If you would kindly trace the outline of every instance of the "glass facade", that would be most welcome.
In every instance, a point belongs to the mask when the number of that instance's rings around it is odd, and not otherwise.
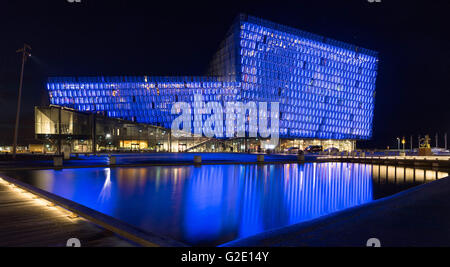
[[[55,150],[61,151],[64,147],[68,147],[68,151],[82,153],[88,152],[117,151],[140,151],[159,152],[170,151],[171,140],[169,131],[163,128],[145,124],[136,123],[119,119],[110,118],[95,114],[88,113],[55,106],[47,107],[35,107],[35,131],[37,139],[44,140]],[[191,147],[197,143],[192,142]]]
[[[215,102],[222,103],[239,101],[272,102],[280,102],[280,137],[294,139],[364,140],[371,138],[375,95],[375,87],[378,61],[376,52],[249,16],[239,15],[212,60],[207,74],[202,77],[152,77],[148,76],[92,77],[58,77],[50,78],[47,85],[51,104],[73,108],[80,111],[101,113],[105,116],[170,128],[173,120],[179,116],[170,114],[174,102],[186,102],[192,105],[196,94],[201,94],[205,102]],[[198,115],[205,121],[207,115]],[[192,113],[192,121],[196,120]]]
[[[275,100],[280,102],[280,137],[288,137],[331,139],[366,139],[371,138],[377,68],[377,60],[376,53],[332,40],[268,22],[253,17],[249,17],[240,23],[240,42],[242,94],[244,100],[271,101]]]
[[[168,129],[148,124],[138,123],[120,119],[106,117],[99,114],[84,112],[58,106],[51,106],[45,107],[35,107],[35,130],[36,138],[43,141],[48,145],[45,149],[48,152],[60,152],[64,150],[72,153],[121,152],[129,151],[150,152],[223,152],[221,151],[234,152],[243,151],[240,140],[220,140],[201,137],[173,137]],[[42,152],[43,147],[39,146]]]

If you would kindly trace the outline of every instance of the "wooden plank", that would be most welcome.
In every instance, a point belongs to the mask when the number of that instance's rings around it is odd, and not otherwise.
[[[0,184],[0,247],[51,247],[66,246],[67,239],[74,238],[78,238],[81,242],[82,246],[89,247],[93,246],[100,247],[134,246],[134,244],[82,218],[78,218],[72,219],[68,217],[68,213],[55,207],[49,207],[42,203],[31,198],[29,194],[23,194],[16,191],[11,187],[5,184]]]

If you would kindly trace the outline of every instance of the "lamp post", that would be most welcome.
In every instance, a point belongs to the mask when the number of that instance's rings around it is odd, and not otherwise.
[[[445,133],[444,137],[444,141],[445,145],[444,143],[445,148],[444,146],[445,150],[447,150],[447,133]]]
[[[436,148],[439,148],[438,141],[438,134],[437,132],[435,138],[436,144]]]
[[[22,63],[20,79],[18,95],[18,99],[16,117],[14,132],[13,149],[13,159],[16,159],[17,145],[18,134],[19,120],[20,115],[21,99],[22,90],[23,80],[24,66],[27,59],[32,54],[27,50],[31,50],[30,46],[26,44],[24,44],[23,48],[20,49],[15,52],[20,53],[22,53]]]
[[[401,141],[399,137],[397,137],[398,146],[398,150],[400,150],[400,141]]]

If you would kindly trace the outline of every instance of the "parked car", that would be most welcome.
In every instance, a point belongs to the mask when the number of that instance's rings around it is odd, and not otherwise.
[[[339,149],[334,147],[331,147],[324,150],[324,151],[330,154],[334,153],[338,153],[339,151]]]
[[[298,154],[299,150],[301,150],[297,147],[291,147],[287,149],[286,148],[285,152],[291,154]]]
[[[304,150],[310,153],[316,153],[321,152],[323,151],[323,147],[321,146],[309,146]]]

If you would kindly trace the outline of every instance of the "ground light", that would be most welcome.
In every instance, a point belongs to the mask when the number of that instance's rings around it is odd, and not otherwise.
[[[33,202],[43,208],[46,208],[47,211],[55,212],[72,220],[80,217],[78,215],[62,207],[29,191],[20,187],[15,184],[8,181],[1,177],[0,178],[0,184],[7,186],[10,192],[15,192],[17,198],[24,198],[33,200]]]

